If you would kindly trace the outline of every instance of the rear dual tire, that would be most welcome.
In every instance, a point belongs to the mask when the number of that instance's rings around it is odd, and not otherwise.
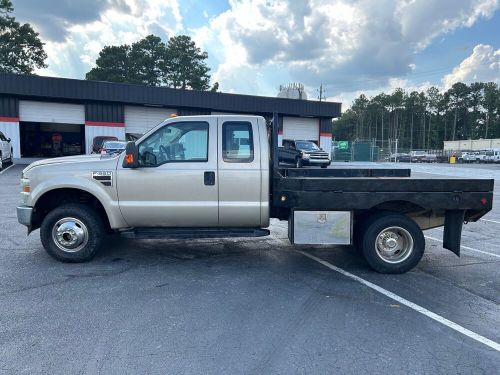
[[[403,215],[387,212],[383,212],[368,217],[356,225],[354,244],[359,251],[361,252],[371,268],[380,273],[399,274],[407,272],[414,268],[420,261],[424,253],[425,247],[425,241],[422,230],[418,226],[413,220]]]

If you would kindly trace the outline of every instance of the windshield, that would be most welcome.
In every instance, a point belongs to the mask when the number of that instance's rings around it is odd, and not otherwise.
[[[308,151],[315,150],[319,150],[319,148],[316,144],[312,142],[307,142],[303,141],[301,142],[296,142],[296,148],[300,150]]]

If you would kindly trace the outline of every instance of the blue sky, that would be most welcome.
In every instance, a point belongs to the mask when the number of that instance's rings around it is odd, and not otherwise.
[[[276,96],[280,84],[303,82],[310,100],[318,97],[317,89],[321,83],[325,86],[328,100],[341,101],[347,105],[362,92],[369,96],[399,87],[409,90],[424,90],[433,85],[445,90],[457,81],[494,81],[500,84],[500,0],[245,0],[63,0],[54,8],[54,0],[13,0],[16,16],[20,21],[31,22],[46,44],[49,67],[38,72],[43,75],[77,78],[84,78],[86,72],[91,69],[100,50],[105,45],[131,43],[153,32],[164,39],[177,34],[188,34],[207,52],[213,80],[219,82],[221,91],[247,94]]]

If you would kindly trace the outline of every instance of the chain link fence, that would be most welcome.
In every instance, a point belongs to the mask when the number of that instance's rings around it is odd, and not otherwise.
[[[412,150],[408,148],[401,148],[397,140],[358,139],[348,142],[333,142],[332,147],[332,161],[355,161],[378,162],[419,162],[423,161],[432,162],[449,162],[450,157],[461,155],[455,151],[438,149]],[[426,159],[422,160],[418,155],[426,155]]]

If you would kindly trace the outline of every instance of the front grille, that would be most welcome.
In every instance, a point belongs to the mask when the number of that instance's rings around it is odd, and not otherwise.
[[[328,154],[323,152],[314,152],[309,154],[311,159],[317,159],[324,160],[328,160]]]

